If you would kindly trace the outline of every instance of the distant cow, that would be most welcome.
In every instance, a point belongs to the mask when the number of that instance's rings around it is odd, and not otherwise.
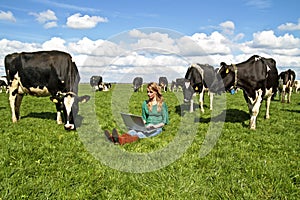
[[[177,93],[180,87],[182,91],[183,88],[185,83],[185,78],[178,78],[174,81],[172,81],[171,86],[171,88],[170,86],[172,92],[174,92],[176,90]]]
[[[104,83],[102,77],[103,76],[92,76],[90,79],[90,84],[94,91],[109,91],[110,87],[111,89],[111,84],[109,83]]]
[[[90,84],[92,88],[96,91],[99,90],[99,85],[101,85],[102,81],[103,83],[102,76],[92,76],[90,79]]]
[[[133,81],[133,88],[134,92],[138,92],[139,90],[143,91],[143,78],[141,77],[135,77]]]
[[[295,79],[295,75],[296,76],[294,71],[290,69],[289,69],[285,71],[284,71],[279,74],[279,91],[281,95],[281,102],[284,103],[286,98],[287,98],[287,103],[290,103],[291,99],[291,96],[294,83]]]
[[[213,88],[219,88],[215,91],[230,91],[231,89],[240,88],[243,90],[245,99],[248,104],[249,114],[250,112],[250,129],[256,129],[256,119],[258,115],[260,107],[264,97],[267,97],[266,108],[266,116],[267,120],[270,116],[269,113],[269,109],[272,95],[277,92],[278,82],[278,73],[275,60],[271,58],[266,58],[255,55],[247,60],[241,63],[228,65],[222,61],[218,73],[222,79],[222,81],[215,84]]]
[[[198,64],[192,64],[188,69],[185,75],[185,79],[186,81],[183,88],[184,101],[186,102],[190,102],[191,103],[190,108],[190,112],[193,112],[193,96],[194,92],[199,93],[199,97],[200,109],[203,114],[204,112],[203,104],[204,98],[204,93],[206,89],[208,89],[210,97],[210,110],[214,109],[213,108],[213,98],[214,94],[210,91],[210,88],[214,82],[216,78],[216,73],[213,66],[206,64],[200,64],[196,63]]]
[[[159,77],[159,86],[161,87],[162,91],[167,92],[168,88],[168,81],[166,77]]]
[[[295,80],[294,83],[293,87],[295,88],[295,91],[297,94],[300,87],[300,80]]]
[[[1,75],[0,82],[0,93],[4,92],[3,91],[4,89],[7,93],[8,89],[8,86],[6,77],[2,77]]]
[[[20,108],[22,99],[25,94],[33,95],[38,97],[51,96],[50,99],[56,104],[57,114],[57,123],[62,124],[64,118],[64,126],[66,130],[76,130],[75,122],[79,109],[78,102],[87,101],[89,100],[89,96],[78,97],[77,95],[80,78],[76,64],[72,60],[71,56],[67,53],[59,51],[40,51],[38,52],[26,52],[9,54],[5,58],[5,68],[7,76],[9,88],[9,97],[12,114],[12,121],[15,122],[20,119]],[[64,115],[62,120],[61,112]]]

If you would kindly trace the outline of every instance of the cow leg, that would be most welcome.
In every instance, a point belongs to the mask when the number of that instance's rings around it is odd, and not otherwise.
[[[210,99],[210,110],[213,110],[213,103],[214,93],[209,92],[208,95],[209,93]]]
[[[270,113],[269,113],[271,98],[273,96],[268,96],[266,100],[266,114],[265,118],[268,119],[270,118]]]
[[[269,109],[270,111],[270,105],[273,95],[274,95],[273,90],[272,88],[268,90],[266,90],[266,94],[264,95],[267,97],[266,100],[266,113],[265,118],[268,119],[270,118]]]
[[[191,99],[190,102],[190,111],[192,114],[193,110],[193,99]]]
[[[57,124],[63,124],[63,122],[61,114],[62,114],[61,111],[57,111],[57,119],[56,117]]]
[[[291,101],[292,87],[289,87],[289,90],[287,103],[290,103]]]
[[[286,94],[286,85],[283,85],[283,87],[281,95],[281,103],[284,103],[285,102]]]
[[[203,89],[201,93],[199,93],[199,97],[200,109],[202,113],[204,113],[203,102],[204,95],[204,91]]]
[[[20,118],[20,108],[23,96],[22,94],[16,94],[18,93],[14,94],[10,93],[10,97],[9,98],[10,104],[12,115],[12,121],[13,123],[17,122]]]
[[[249,100],[248,104],[250,115],[250,129],[255,130],[256,128],[256,119],[259,113],[260,105],[261,107],[262,97],[262,90],[260,90],[256,92],[257,94],[256,93],[256,98],[257,99],[253,100],[250,98],[249,97],[250,102]]]
[[[10,104],[12,115],[12,121],[13,123],[17,122],[20,118],[20,107],[23,96],[18,94],[18,80],[16,79],[14,79],[11,84],[9,88],[9,98]]]

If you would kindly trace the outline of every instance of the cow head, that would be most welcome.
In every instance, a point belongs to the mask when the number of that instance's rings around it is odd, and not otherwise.
[[[201,75],[198,70],[194,67],[189,67],[186,73],[185,78],[185,82],[183,88],[184,101],[187,103],[188,102],[191,100],[194,93],[197,92],[199,93],[202,92],[203,86],[203,80]]]
[[[191,83],[189,80],[186,80],[182,89],[183,89],[184,102],[186,103],[190,102],[192,98],[194,93],[197,92],[199,93],[202,92],[203,88],[203,87],[204,86],[199,83],[197,83],[193,85]]]
[[[217,77],[212,85],[212,89],[211,87],[212,92],[220,93],[223,92],[231,90],[232,88],[236,86],[235,80],[235,76],[236,72],[235,71],[236,67],[233,65],[228,65],[224,62],[221,62],[220,67],[217,72]]]
[[[55,96],[50,97],[50,100],[54,102],[56,105],[57,111],[63,113],[64,128],[67,130],[76,130],[76,125],[75,127],[76,119],[79,110],[79,106],[78,103],[81,102],[87,102],[90,98],[91,97],[87,95],[79,97],[74,93],[73,92],[69,92],[67,93],[60,93]]]

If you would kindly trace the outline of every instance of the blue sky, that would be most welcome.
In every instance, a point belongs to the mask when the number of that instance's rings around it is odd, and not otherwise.
[[[103,74],[106,81],[128,81],[132,77],[124,77],[124,73],[129,72],[131,76],[138,75],[146,76],[145,81],[150,81],[158,76],[150,70],[156,65],[160,73],[166,73],[169,79],[173,79],[184,74],[188,64],[193,62],[208,63],[217,67],[221,61],[235,63],[240,62],[255,54],[274,58],[281,70],[292,66],[300,77],[300,24],[299,3],[293,0],[287,2],[279,0],[236,0],[222,1],[212,0],[208,1],[190,0],[181,1],[175,0],[156,0],[150,1],[144,0],[82,1],[76,0],[68,1],[32,0],[12,1],[2,0],[0,7],[0,46],[1,44],[0,59],[3,60],[6,54],[16,52],[54,49],[68,51],[73,57],[82,75],[82,79],[85,83],[92,74]],[[0,61],[0,75],[4,75],[3,61]],[[169,56],[161,52],[162,49],[169,52]],[[185,38],[180,43],[177,38]],[[145,51],[151,49],[146,56]],[[197,49],[198,44],[202,50]],[[100,46],[102,53],[98,52]],[[127,43],[126,48],[123,43]],[[158,52],[154,52],[155,47]],[[170,52],[175,52],[171,56]]]

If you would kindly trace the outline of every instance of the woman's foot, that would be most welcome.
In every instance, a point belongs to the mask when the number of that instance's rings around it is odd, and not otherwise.
[[[110,142],[114,142],[113,138],[109,131],[107,129],[106,131],[105,129],[104,134],[106,137]]]
[[[116,142],[118,145],[119,141],[119,136],[118,132],[116,128],[115,127],[112,131],[112,138],[116,145]]]

